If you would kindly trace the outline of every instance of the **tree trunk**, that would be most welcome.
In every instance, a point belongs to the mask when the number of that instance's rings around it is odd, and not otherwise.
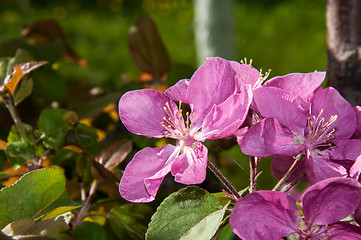
[[[361,105],[361,0],[327,0],[327,36],[328,58],[328,85],[334,87],[353,105]]]
[[[203,64],[205,57],[217,56],[225,58],[229,60],[234,60],[235,55],[234,42],[234,22],[233,18],[234,4],[234,0],[194,0],[194,6],[195,22],[194,29],[198,64]]]

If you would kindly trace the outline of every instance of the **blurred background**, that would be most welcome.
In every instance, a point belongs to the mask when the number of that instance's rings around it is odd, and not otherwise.
[[[132,60],[128,46],[127,37],[129,29],[140,15],[149,15],[154,19],[170,57],[172,65],[168,78],[171,83],[175,82],[181,78],[189,78],[202,61],[197,59],[197,53],[195,35],[196,26],[195,1],[187,0],[96,0],[92,1],[70,0],[55,0],[51,1],[39,0],[34,1],[26,0],[1,0],[0,15],[0,43],[21,37],[22,28],[30,26],[37,21],[47,19],[53,19],[59,24],[65,35],[68,43],[76,54],[87,60],[87,68],[82,67],[59,60],[56,67],[67,85],[79,79],[85,80],[94,85],[98,85],[106,89],[121,89],[126,76],[131,78],[139,75],[139,71]],[[317,70],[326,70],[326,52],[325,1],[307,0],[303,1],[291,0],[227,1],[231,6],[228,11],[216,16],[220,19],[233,19],[231,42],[234,56],[225,56],[229,59],[239,61],[244,58],[253,59],[253,65],[257,68],[272,69],[272,76],[281,75],[293,72],[307,72]],[[9,48],[5,51],[1,48],[0,57],[10,53]],[[220,38],[227,38],[221,31]]]
[[[269,78],[293,72],[325,71],[327,59],[325,14],[326,2],[318,0],[273,0],[246,1],[242,0],[207,1],[197,0],[59,0],[1,0],[0,15],[0,58],[16,57],[23,59],[45,60],[50,63],[33,73],[34,80],[31,85],[23,87],[32,90],[22,97],[17,106],[21,117],[24,122],[35,125],[40,111],[46,107],[63,108],[76,111],[82,121],[96,127],[101,140],[105,139],[110,142],[116,139],[131,138],[134,143],[134,152],[146,146],[162,146],[165,142],[133,135],[120,126],[117,114],[117,102],[123,93],[130,90],[148,87],[162,90],[184,78],[190,78],[206,56],[221,56],[231,60],[253,59],[253,66],[258,69],[272,70]],[[245,158],[234,140],[213,141],[210,152],[210,160],[216,160],[238,189],[248,186],[248,161],[240,160]],[[12,121],[5,107],[0,107],[0,139],[6,140]],[[259,169],[268,172],[259,178],[260,188],[265,189],[272,187],[275,181],[269,173],[269,161]],[[153,61],[157,62],[158,71],[148,69],[150,63],[138,56],[146,57],[152,55]],[[118,128],[123,134],[111,135]],[[95,154],[102,149],[93,149]],[[240,167],[234,168],[235,163]]]

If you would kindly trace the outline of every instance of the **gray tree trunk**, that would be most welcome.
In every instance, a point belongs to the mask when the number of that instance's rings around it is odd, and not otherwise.
[[[225,58],[230,60],[234,60],[235,55],[234,40],[234,21],[233,17],[234,5],[234,0],[194,0],[194,7],[195,21],[194,23],[197,58],[199,64],[203,63],[206,57],[217,56]]]
[[[328,85],[335,87],[352,105],[361,105],[361,0],[327,0],[327,36],[328,58]]]

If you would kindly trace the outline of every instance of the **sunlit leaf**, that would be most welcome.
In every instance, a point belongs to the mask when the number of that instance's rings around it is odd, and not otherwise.
[[[3,188],[0,192],[0,227],[2,228],[15,220],[28,218],[37,219],[42,217],[57,208],[67,206],[78,206],[78,204],[71,201],[68,196],[65,187],[65,178],[64,173],[60,170],[48,168],[29,172],[22,177],[14,184],[8,187]]]
[[[144,72],[151,74],[153,78],[159,81],[165,72],[166,73],[170,68],[170,59],[167,51],[159,34],[155,23],[150,17],[146,16],[142,16],[137,19],[135,24],[131,27],[128,33],[128,41],[130,50],[134,61],[138,68]]]
[[[147,239],[151,240],[155,239],[160,240],[165,239],[169,240],[176,239],[190,239],[207,240],[212,238],[221,223],[228,204],[223,208],[221,207],[218,199],[214,196],[203,189],[192,186],[179,190],[179,191],[168,196],[161,204],[153,216],[146,234]]]
[[[1,87],[0,91],[4,91],[5,90],[9,92],[13,95],[16,87],[19,83],[22,77],[27,74],[39,67],[47,63],[48,62],[42,61],[40,62],[29,62],[16,65],[15,65],[5,78]]]
[[[113,230],[120,239],[144,239],[145,234],[147,227],[147,225],[153,212],[149,206],[142,204],[129,204],[123,205],[115,208],[110,212],[109,218],[110,224]]]
[[[43,221],[36,222],[32,219],[19,219],[7,225],[2,231],[4,233],[9,236],[13,236],[17,239],[22,239],[26,237],[33,236],[46,236],[51,237],[57,240],[70,239],[63,233],[68,230],[68,226],[65,222],[63,217],[59,217],[51,219]]]

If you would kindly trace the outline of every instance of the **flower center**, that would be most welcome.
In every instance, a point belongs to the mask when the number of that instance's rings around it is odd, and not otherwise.
[[[308,221],[306,223],[305,219],[300,219],[298,224],[299,230],[298,232],[293,233],[288,236],[287,237],[288,240],[307,240],[311,239],[324,240],[330,239],[331,233],[334,229],[335,228],[331,228],[327,225],[318,225],[310,226],[312,222]]]
[[[159,124],[166,130],[164,133],[166,138],[167,137],[175,139],[180,140],[182,145],[190,146],[195,142],[194,137],[194,132],[192,128],[192,123],[191,125],[190,120],[194,118],[194,112],[192,115],[188,112],[185,113],[186,121],[184,121],[183,112],[181,108],[182,101],[179,101],[179,105],[177,110],[173,113],[170,107],[169,102],[167,102],[165,107],[163,108],[166,113],[166,117],[163,117],[163,121]]]
[[[322,116],[324,110],[322,108],[320,112],[316,118],[314,115],[312,120],[310,116],[308,119],[307,127],[308,127],[307,139],[305,143],[309,148],[314,148],[321,147],[330,146],[329,140],[335,137],[333,135],[334,131],[335,133],[335,128],[331,128],[331,125],[337,120],[338,116],[336,115],[332,115],[327,122]]]

